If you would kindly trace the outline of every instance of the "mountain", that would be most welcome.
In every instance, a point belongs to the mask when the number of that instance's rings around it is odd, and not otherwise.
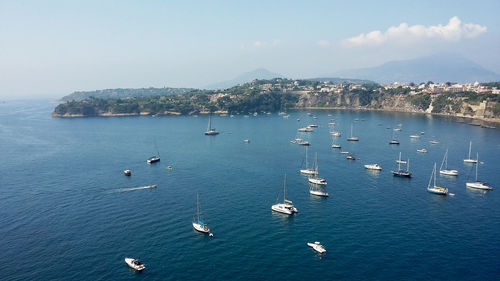
[[[372,80],[381,83],[403,82],[406,83],[413,82],[417,83],[430,81],[437,82],[472,82],[477,81],[481,82],[500,81],[500,75],[484,68],[478,64],[470,60],[458,55],[441,53],[419,58],[407,60],[393,61],[388,62],[376,67],[346,70],[338,72],[335,76],[346,77],[351,77]]]
[[[244,73],[230,80],[225,81],[209,85],[202,88],[209,89],[225,89],[244,83],[250,82],[256,79],[265,79],[282,78],[283,76],[279,74],[271,72],[263,68],[258,69]]]

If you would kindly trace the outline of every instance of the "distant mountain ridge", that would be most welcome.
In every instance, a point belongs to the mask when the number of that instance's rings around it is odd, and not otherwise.
[[[347,84],[345,83],[354,84],[375,84],[376,82],[370,80],[360,79],[343,78],[333,77],[328,78],[326,77],[322,77],[320,78],[313,78],[305,79],[303,80],[308,80],[322,82],[329,82],[335,84]]]
[[[437,82],[484,82],[496,81],[500,80],[500,75],[492,71],[488,70],[476,63],[459,55],[447,54],[435,54],[430,56],[407,60],[391,61],[375,67],[345,70],[337,72],[335,76],[372,80],[381,83],[388,83],[399,82],[408,83],[413,82],[417,83],[430,81]]]
[[[268,70],[263,68],[258,69],[244,73],[230,80],[220,82],[208,85],[201,88],[214,90],[219,89],[225,89],[230,88],[237,85],[245,83],[250,82],[256,79],[260,79],[269,80],[275,78],[284,78],[281,74],[274,73]]]

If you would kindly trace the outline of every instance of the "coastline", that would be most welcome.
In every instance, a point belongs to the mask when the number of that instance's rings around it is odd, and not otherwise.
[[[294,110],[298,111],[303,110],[339,110],[362,111],[393,112],[391,113],[402,113],[419,114],[431,116],[437,116],[459,118],[467,119],[471,121],[479,121],[491,123],[500,123],[500,118],[489,118],[470,116],[466,116],[462,114],[431,113],[427,112],[390,109],[381,109],[358,107],[302,107],[298,108],[290,108],[290,110]],[[154,114],[149,113],[151,112],[130,113],[109,113],[109,112],[91,116],[80,114],[65,114],[63,115],[57,114],[53,111],[50,115],[55,118],[74,118],[97,117],[116,117],[139,116],[149,116],[147,115],[156,116],[169,116],[167,115],[176,116],[184,115],[179,112],[170,111]],[[228,114],[228,111],[217,111],[212,114]],[[197,114],[210,114],[210,112],[203,111]]]

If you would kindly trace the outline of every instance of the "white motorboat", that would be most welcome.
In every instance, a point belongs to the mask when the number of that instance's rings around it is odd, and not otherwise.
[[[349,152],[347,151],[342,151],[339,153],[344,154],[349,154]]]
[[[305,156],[305,169],[300,169],[300,173],[308,175],[317,175],[317,170],[313,168],[309,168],[308,165],[308,150],[306,145]]]
[[[128,266],[138,271],[141,271],[145,269],[146,268],[145,266],[140,260],[132,258],[125,258],[125,262],[126,262]]]
[[[194,229],[198,231],[203,233],[207,233],[211,234],[209,226],[202,221],[200,214],[199,200],[199,196],[197,193],[197,207],[196,214],[193,218],[192,224]]]
[[[331,135],[335,137],[340,137],[341,135],[341,133],[337,131],[331,131],[330,134]]]
[[[434,165],[433,171],[431,174],[431,176],[427,188],[428,192],[440,195],[447,195],[448,193],[448,189],[446,188],[440,187],[436,185],[436,162]],[[431,186],[431,182],[434,177],[434,182],[432,188]]]
[[[420,135],[410,135],[410,138],[416,139],[420,138]]]
[[[371,170],[382,170],[382,167],[380,165],[376,164],[368,164],[363,166],[366,167],[364,168]]]
[[[448,149],[447,149],[441,164],[440,169],[439,171],[441,175],[456,176],[458,176],[458,172],[457,170],[449,169],[447,167]],[[444,167],[446,169],[443,169],[443,165]]]
[[[313,248],[313,249],[319,253],[325,253],[326,251],[326,250],[323,245],[319,244],[321,243],[317,241],[313,243],[312,242],[308,242],[307,244],[308,246]]]
[[[285,214],[290,215],[291,215],[298,212],[297,208],[294,206],[292,201],[286,199],[286,175],[285,173],[283,189],[284,189],[284,198],[283,203],[279,203],[272,205],[271,209],[274,211]]]
[[[301,132],[313,132],[314,130],[314,129],[308,126],[307,127],[299,128],[298,131]]]
[[[306,127],[314,128],[317,128],[319,126],[316,124],[311,124]]]
[[[476,166],[475,181],[473,182],[468,182],[466,183],[466,187],[471,188],[483,190],[492,190],[493,188],[492,186],[485,182],[478,181],[478,170],[479,162]],[[478,153],[477,155],[477,161],[478,159]]]
[[[422,153],[427,153],[428,151],[424,148],[420,149],[417,149],[417,152]]]
[[[153,156],[147,159],[147,163],[149,164],[153,163],[158,162],[160,161],[160,157],[158,156]]]
[[[433,144],[438,144],[441,143],[437,140],[431,140],[430,143]]]
[[[334,148],[339,149],[342,147],[340,145],[336,144],[332,144],[333,145],[330,147]]]
[[[471,156],[471,146],[472,142],[470,141],[469,149],[468,158],[463,160],[465,163],[477,163],[477,159],[472,159]]]
[[[124,171],[124,175],[129,176],[131,176],[131,170],[127,170],[129,169],[125,170]]]
[[[215,130],[217,129],[211,127],[211,115],[209,115],[209,118],[207,130],[204,134],[207,135],[215,135],[219,134],[219,132]]]

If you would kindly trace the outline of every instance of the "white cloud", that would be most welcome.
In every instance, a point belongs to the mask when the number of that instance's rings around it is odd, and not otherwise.
[[[472,23],[464,23],[456,16],[451,18],[446,25],[440,25],[442,24],[432,26],[416,25],[408,26],[408,23],[402,23],[398,26],[391,26],[384,32],[377,30],[367,33],[363,33],[357,36],[345,39],[341,42],[344,47],[375,46],[390,43],[411,43],[424,40],[440,40],[452,42],[457,42],[466,37],[466,39],[475,37],[487,31],[487,27]]]
[[[321,47],[327,47],[331,46],[331,43],[327,40],[319,40],[318,42],[317,40],[317,45]]]

